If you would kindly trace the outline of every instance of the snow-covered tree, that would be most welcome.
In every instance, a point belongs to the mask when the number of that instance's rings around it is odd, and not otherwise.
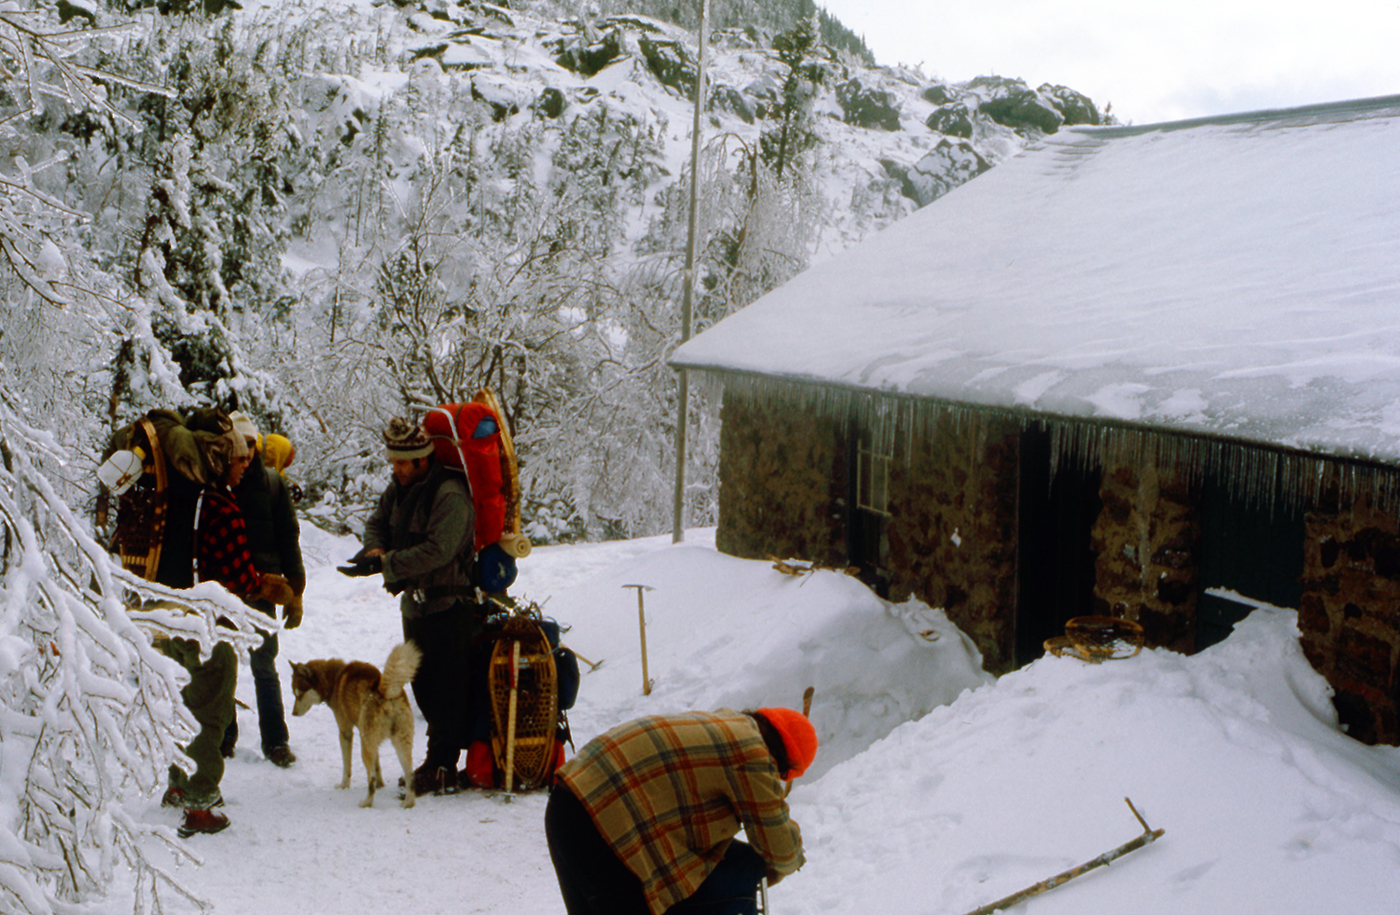
[[[46,478],[39,461],[61,461],[49,434],[28,424],[10,393],[0,393],[0,748],[0,910],[38,915],[87,911],[86,904],[106,896],[118,866],[135,875],[132,890],[140,906],[158,905],[163,895],[189,893],[151,857],[144,840],[154,837],[178,857],[188,857],[171,828],[138,821],[124,803],[163,788],[166,770],[197,727],[180,698],[179,668],[152,646],[152,636],[193,638],[212,645],[218,615],[242,623],[242,634],[222,629],[220,637],[251,642],[252,625],[242,606],[215,585],[206,585],[197,597],[146,583],[117,567]]]
[[[180,669],[153,648],[151,638],[177,635],[213,644],[215,619],[221,615],[240,627],[218,637],[251,643],[253,623],[242,604],[214,585],[186,595],[142,582],[116,566],[72,507],[75,492],[90,487],[89,480],[62,476],[72,465],[52,427],[84,428],[83,413],[67,407],[96,401],[78,355],[85,344],[100,352],[105,340],[91,329],[103,319],[131,313],[111,295],[112,285],[78,245],[80,214],[40,188],[36,169],[17,158],[13,170],[0,172],[0,497],[0,911],[36,914],[88,912],[106,896],[120,867],[135,877],[129,888],[138,910],[157,909],[171,893],[189,895],[149,856],[149,838],[165,843],[178,858],[184,854],[172,830],[137,821],[124,804],[157,791],[195,725],[180,699]],[[10,3],[0,6],[0,59],[15,109],[0,130],[11,141],[24,136],[20,128],[56,105],[100,119],[119,120],[122,114],[108,103],[104,83],[157,90],[89,66],[74,45],[111,36],[110,30],[66,28],[45,8]]]

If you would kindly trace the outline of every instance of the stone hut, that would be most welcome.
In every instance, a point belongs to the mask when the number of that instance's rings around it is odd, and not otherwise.
[[[895,600],[913,594],[939,607],[976,640],[993,672],[1028,663],[1074,615],[1109,614],[1138,620],[1152,644],[1190,653],[1218,641],[1259,602],[1297,609],[1303,648],[1335,689],[1335,703],[1351,735],[1368,742],[1400,743],[1400,186],[1400,96],[1144,126],[1066,129],[841,255],[818,265],[679,348],[671,363],[724,384],[719,547],[734,555],[795,557],[860,568],[863,578]]]

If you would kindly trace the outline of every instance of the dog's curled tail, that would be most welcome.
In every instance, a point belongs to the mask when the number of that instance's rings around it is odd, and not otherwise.
[[[422,654],[416,644],[410,641],[397,645],[391,650],[382,672],[379,688],[380,694],[386,699],[392,699],[404,694],[404,685],[413,679],[421,662]]]

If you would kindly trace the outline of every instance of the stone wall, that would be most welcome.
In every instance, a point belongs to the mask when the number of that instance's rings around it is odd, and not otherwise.
[[[1400,537],[1394,512],[1377,511],[1366,501],[1341,506],[1333,498],[1307,510],[1303,590],[1299,616],[1303,648],[1313,667],[1325,676],[1335,691],[1334,704],[1350,735],[1366,743],[1400,744],[1400,592]]]
[[[942,427],[910,448],[905,441],[897,442],[890,475],[890,517],[886,523],[891,600],[901,601],[912,595],[932,606],[944,608],[949,618],[973,639],[983,654],[986,669],[999,674],[1010,669],[1014,661],[1014,621],[1017,535],[1016,508],[1019,450],[1019,430],[1011,423],[992,421],[965,429]]]
[[[1150,465],[1105,468],[1100,493],[1103,506],[1092,532],[1092,544],[1095,554],[1095,612],[1137,621],[1143,625],[1146,645],[1190,653],[1195,650],[1195,634],[1199,531],[1197,501],[1186,481],[1177,473]]]
[[[1018,434],[1014,424],[995,422],[963,429],[942,429],[909,447],[907,440],[897,442],[890,470],[889,517],[883,524],[891,600],[902,601],[911,595],[945,610],[951,619],[977,642],[989,671],[1009,671],[1014,658],[1015,555]],[[718,549],[745,558],[801,558],[840,568],[848,562],[846,534],[848,472],[846,426],[834,418],[727,392],[725,396],[721,441]]]
[[[890,516],[883,524],[885,562],[893,601],[915,597],[944,610],[980,647],[988,670],[1002,674],[1014,664],[1019,436],[1014,424],[989,421],[977,428],[940,428],[932,437],[897,442],[890,470]],[[1367,743],[1400,744],[1400,527],[1394,512],[1378,511],[1365,501],[1342,506],[1334,496],[1308,507],[1299,624],[1308,661],[1333,685],[1338,714],[1352,736]],[[719,549],[736,556],[802,558],[837,567],[847,564],[847,424],[818,412],[726,393],[721,437]],[[1181,474],[1147,465],[1105,467],[1100,492],[1103,507],[1093,529],[1096,612],[1139,620],[1149,645],[1194,652],[1200,542],[1198,495]]]
[[[837,567],[846,565],[846,452],[841,426],[836,420],[796,409],[791,405],[725,393],[723,404],[720,450],[719,524],[716,539],[718,550],[744,558],[802,558]]]

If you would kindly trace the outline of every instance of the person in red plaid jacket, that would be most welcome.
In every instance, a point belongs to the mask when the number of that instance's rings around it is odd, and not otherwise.
[[[790,709],[767,708],[743,713],[727,709],[645,717],[621,725],[590,741],[559,771],[546,808],[545,823],[548,844],[568,915],[681,915],[754,913],[759,882],[766,876],[772,884],[800,868],[804,861],[800,832],[784,801],[785,781],[803,774],[818,749],[815,731],[804,716]],[[733,838],[743,828],[749,843]]]
[[[296,595],[281,576],[259,574],[249,552],[243,518],[229,491],[252,460],[242,436],[234,433],[229,418],[220,411],[206,410],[193,413],[188,423],[198,442],[207,480],[205,484],[174,474],[170,490],[172,520],[166,527],[164,538],[167,545],[182,538],[193,543],[192,550],[169,550],[171,557],[183,557],[183,561],[162,562],[156,580],[173,588],[188,588],[200,581],[216,580],[232,593],[244,599],[262,598],[281,605]],[[227,641],[216,642],[207,660],[201,657],[201,646],[195,639],[172,638],[158,640],[155,647],[182,665],[191,677],[181,696],[201,728],[184,752],[196,764],[192,774],[173,764],[169,767],[169,787],[162,800],[163,806],[184,808],[184,820],[177,833],[182,837],[222,831],[230,825],[227,816],[215,809],[223,804],[220,786],[224,767],[220,744],[233,715],[238,659]]]

